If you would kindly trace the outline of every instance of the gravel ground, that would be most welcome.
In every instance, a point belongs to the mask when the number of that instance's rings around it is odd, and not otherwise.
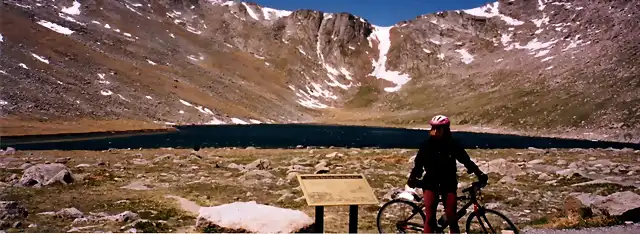
[[[577,229],[557,230],[547,229],[535,229],[523,230],[522,229],[523,233],[532,234],[580,234],[603,233],[628,234],[635,234],[640,233],[640,224],[636,223],[637,224],[620,225],[616,226],[604,227],[593,228]]]

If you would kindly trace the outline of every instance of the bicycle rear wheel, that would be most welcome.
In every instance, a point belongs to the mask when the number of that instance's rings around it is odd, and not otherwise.
[[[424,211],[414,203],[404,200],[397,199],[385,203],[380,209],[377,216],[377,226],[379,233],[422,233],[425,217]]]
[[[472,212],[468,217],[466,223],[466,227],[465,231],[469,234],[474,233],[510,233],[517,234],[520,232],[517,228],[506,216],[501,213],[497,211],[485,208],[477,211]]]

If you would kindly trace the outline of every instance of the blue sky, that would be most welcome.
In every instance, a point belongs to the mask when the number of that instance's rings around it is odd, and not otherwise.
[[[373,24],[381,26],[390,26],[400,21],[413,19],[419,15],[447,10],[456,10],[474,8],[496,0],[247,0],[270,8],[286,10],[309,9],[335,13],[342,12],[348,12],[366,19]]]

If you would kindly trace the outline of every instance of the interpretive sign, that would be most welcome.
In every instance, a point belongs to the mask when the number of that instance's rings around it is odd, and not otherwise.
[[[304,174],[297,176],[301,188],[309,206],[315,206],[316,213],[315,222],[315,232],[322,233],[324,224],[324,206],[349,206],[349,233],[356,233],[358,225],[358,205],[377,205],[378,201],[366,179],[362,174]]]
[[[355,205],[362,205],[379,204],[372,189],[365,178],[362,174],[310,174],[308,175],[298,175],[299,182],[304,195],[309,206],[332,206]]]

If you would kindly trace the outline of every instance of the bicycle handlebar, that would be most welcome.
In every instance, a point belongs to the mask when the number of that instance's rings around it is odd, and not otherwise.
[[[473,182],[471,186],[467,188],[462,190],[463,194],[465,192],[469,192],[473,191],[474,193],[478,190],[486,186],[487,184],[488,183],[477,182]]]

